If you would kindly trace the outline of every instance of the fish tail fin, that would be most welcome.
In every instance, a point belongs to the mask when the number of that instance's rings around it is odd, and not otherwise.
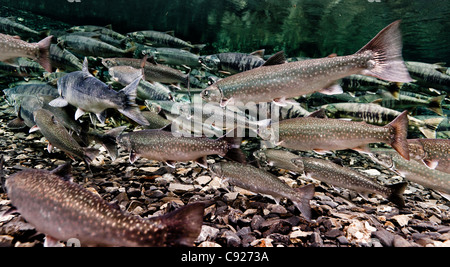
[[[436,138],[436,131],[441,123],[445,118],[441,117],[436,117],[438,118],[432,118],[424,120],[425,126],[419,127],[420,132],[427,138],[431,138],[432,139]]]
[[[408,123],[409,125],[408,115],[407,111],[404,111],[385,127],[389,127],[393,129],[394,135],[391,140],[390,144],[401,156],[407,160],[410,160],[409,149],[407,140],[408,130]]]
[[[38,62],[46,71],[51,73],[52,72],[52,68],[49,56],[50,56],[50,47],[53,36],[49,36],[37,43],[39,50],[39,55]]]
[[[309,221],[311,220],[311,212],[310,201],[313,197],[315,193],[315,188],[313,184],[308,184],[308,185],[298,188],[295,189],[297,194],[295,195],[297,195],[296,199],[293,200],[293,202],[305,218]]]
[[[179,209],[167,214],[160,217],[162,224],[166,226],[166,239],[164,244],[168,246],[193,246],[194,241],[196,240],[201,231],[203,219],[205,204],[201,203],[193,203],[180,208]]]
[[[89,164],[97,157],[100,152],[98,149],[92,148],[84,148],[84,159],[87,164]]]
[[[128,127],[126,126],[122,126],[107,131],[100,137],[100,141],[105,149],[106,149],[112,160],[113,162],[118,157],[119,153],[118,154],[117,143],[117,137]]]
[[[442,103],[443,101],[446,97],[446,95],[443,95],[435,97],[431,99],[427,106],[427,108],[431,110],[437,114],[443,116],[444,114],[442,108]]]
[[[219,139],[221,139],[225,140],[228,144],[228,150],[225,156],[227,158],[231,160],[233,160],[240,163],[246,163],[246,157],[242,151],[240,147],[242,142],[242,137],[237,137],[237,131],[236,129],[231,132],[233,132],[232,136],[228,136],[231,134],[229,133],[228,133]]]
[[[394,184],[386,186],[391,189],[391,192],[390,195],[386,198],[396,205],[400,207],[404,207],[405,206],[405,202],[403,196],[402,196],[408,184],[407,182],[403,182]]]
[[[149,123],[141,113],[139,108],[135,101],[137,96],[137,88],[139,83],[142,78],[142,75],[136,79],[130,84],[117,93],[121,96],[122,102],[122,108],[119,108],[118,111],[129,118],[138,123],[145,126],[149,126]]]
[[[369,51],[372,57],[369,63],[370,66],[361,73],[364,75],[371,76],[385,80],[395,82],[411,82],[412,80],[406,67],[402,57],[402,38],[400,30],[400,20],[399,20],[392,23],[378,33],[372,40],[355,54],[362,54]]]

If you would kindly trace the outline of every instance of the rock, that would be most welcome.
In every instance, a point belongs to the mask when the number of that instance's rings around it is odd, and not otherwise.
[[[220,247],[222,246],[214,242],[209,241],[206,241],[202,242],[202,243],[197,246],[199,247]]]
[[[195,189],[193,185],[187,184],[174,183],[170,183],[168,190],[177,193],[182,193],[193,190]]]
[[[225,239],[228,247],[236,247],[240,246],[241,242],[241,240],[236,233],[235,233],[230,230],[228,230],[224,232],[221,237]]]
[[[240,194],[237,192],[231,192],[229,193],[228,193],[223,196],[223,200],[229,202],[234,201],[237,197]]]
[[[13,236],[5,235],[0,235],[0,247],[13,247],[13,242],[14,238]]]
[[[195,181],[196,183],[203,186],[209,183],[212,179],[210,176],[200,176],[195,179]]]
[[[319,233],[315,232],[314,231],[311,235],[310,239],[311,245],[311,247],[322,247],[323,245],[323,240],[320,235]]]
[[[272,239],[268,238],[261,238],[263,239],[258,239],[253,241],[250,245],[254,247],[273,247],[272,243]]]
[[[382,228],[378,229],[376,230],[378,231],[373,232],[372,235],[380,240],[380,241],[383,246],[389,247],[393,246],[393,242],[395,238],[394,234],[393,234],[386,230]]]
[[[215,240],[220,231],[219,229],[207,225],[203,225],[201,229],[201,231],[196,241],[194,242],[201,242]]]
[[[412,244],[402,237],[398,235],[395,235],[393,242],[393,246],[396,247],[411,247],[412,245]]]

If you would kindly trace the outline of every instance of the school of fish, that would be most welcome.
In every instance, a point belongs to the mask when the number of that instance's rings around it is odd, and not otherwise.
[[[146,30],[121,34],[108,27],[89,25],[71,27],[63,31],[38,32],[8,18],[0,18],[0,77],[15,77],[15,81],[1,91],[7,103],[14,108],[17,118],[8,123],[8,128],[39,132],[46,138],[48,153],[55,147],[66,153],[69,158],[89,167],[101,151],[90,146],[92,141],[103,145],[113,161],[119,156],[119,148],[128,152],[130,165],[138,161],[155,160],[176,169],[178,162],[193,161],[230,184],[273,198],[277,203],[283,198],[290,200],[308,223],[315,219],[311,213],[310,200],[315,196],[313,183],[297,189],[289,186],[264,167],[283,169],[302,177],[312,178],[331,185],[355,191],[362,195],[377,194],[401,208],[405,206],[403,193],[410,181],[444,194],[450,194],[450,129],[448,125],[450,81],[448,69],[441,65],[403,60],[400,20],[388,25],[352,55],[333,55],[323,58],[296,60],[279,51],[268,57],[263,49],[247,53],[218,53],[210,55],[201,54],[205,44],[194,44],[176,37],[173,32]],[[205,203],[192,203],[165,215],[145,219],[127,214],[73,181],[70,162],[52,170],[27,169],[5,177],[2,170],[8,167],[1,158],[2,185],[16,211],[46,236],[46,245],[76,237],[83,246],[192,246],[202,228]],[[322,154],[352,148],[405,178],[401,183],[383,184],[350,166],[345,166],[323,159],[299,156],[296,151],[312,151]],[[269,146],[247,156],[242,149],[243,141],[262,142]],[[208,157],[216,155],[224,159],[208,165]],[[115,125],[103,133],[101,125]],[[385,148],[373,148],[375,143]]]

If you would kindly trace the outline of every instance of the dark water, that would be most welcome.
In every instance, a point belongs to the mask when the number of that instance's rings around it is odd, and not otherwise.
[[[234,51],[249,52],[264,48],[270,53],[284,49],[288,56],[322,57],[332,53],[341,55],[354,53],[367,42],[381,29],[395,20],[401,19],[404,39],[404,56],[406,60],[430,62],[450,62],[450,50],[447,46],[450,42],[450,1],[426,0],[262,0],[160,0],[141,1],[109,0],[81,0],[71,3],[78,0],[0,0],[1,5],[25,10],[73,25],[85,25],[89,24],[104,25],[111,24],[116,31],[123,32],[150,29],[162,31],[174,30],[177,37],[196,43],[208,43],[206,52],[217,52]]]

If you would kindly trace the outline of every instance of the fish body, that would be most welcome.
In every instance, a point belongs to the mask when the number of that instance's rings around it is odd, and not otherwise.
[[[242,53],[222,53],[206,56],[201,56],[200,61],[212,70],[230,72],[228,73],[234,74],[250,70],[264,65],[265,61],[263,58],[255,53],[250,54]]]
[[[240,161],[245,161],[245,158],[239,148],[241,138],[229,138],[225,137],[215,140],[204,137],[192,137],[176,136],[171,132],[160,130],[144,130],[122,134],[116,138],[120,145],[130,152],[130,162],[132,163],[140,157],[165,162],[173,167],[173,163],[177,161],[189,161],[194,160],[201,165],[206,166],[206,155],[217,155],[225,157],[235,158]]]
[[[313,158],[307,158],[304,157],[300,158],[292,159],[292,163],[303,169],[307,177],[313,178],[332,185],[353,190],[362,194],[365,195],[369,193],[374,193],[379,194],[388,199],[398,206],[403,207],[405,204],[402,195],[406,187],[407,183],[402,183],[386,186],[379,183],[376,180],[350,168],[336,164],[328,160]]]
[[[140,31],[129,33],[128,32],[127,36],[136,41],[140,43],[144,43],[156,47],[162,47],[183,48],[195,48],[202,49],[205,45],[193,45],[187,42],[168,33],[149,30],[146,31]]]
[[[202,66],[199,60],[200,56],[185,50],[181,49],[160,47],[161,48],[152,48],[148,50],[143,51],[142,54],[147,54],[153,56],[158,63],[169,65],[186,66],[194,68],[199,68]]]
[[[31,169],[22,171],[12,175],[6,179],[6,187],[9,198],[25,220],[34,226],[36,230],[45,234],[55,240],[67,241],[72,238],[77,238],[82,246],[181,246],[191,246],[200,233],[203,217],[204,204],[198,203],[187,205],[171,213],[161,216],[146,219],[126,214],[109,204],[97,195],[70,180],[70,164],[65,164],[52,171]]]
[[[49,52],[52,36],[47,37],[39,42],[37,43],[29,43],[21,40],[17,37],[3,34],[0,33],[0,61],[5,61],[17,58],[18,57],[26,57],[32,59],[36,61],[48,72],[52,72],[51,64],[49,58]]]
[[[69,72],[74,71],[78,71],[82,70],[83,67],[83,63],[74,55],[65,49],[61,49],[58,45],[52,44],[50,47],[50,59],[52,63],[52,67],[53,66],[57,68],[63,69]]]
[[[383,142],[392,146],[404,157],[409,160],[409,153],[406,139],[408,123],[407,113],[403,112],[394,120],[389,124],[383,127],[367,124],[363,122],[346,121],[335,119],[308,117],[298,118],[280,121],[278,128],[279,141],[278,145],[291,149],[307,151],[310,150],[323,151],[349,149],[353,149],[377,142]]]
[[[92,32],[105,35],[111,37],[115,39],[122,40],[127,38],[126,36],[113,30],[109,27],[105,27],[93,25],[84,25],[82,26],[75,26],[69,29],[68,32]]]
[[[83,70],[70,73],[66,75],[58,80],[58,90],[60,97],[49,103],[51,106],[62,107],[70,104],[78,108],[74,118],[77,119],[86,112],[91,112],[95,114],[101,123],[104,123],[106,118],[105,110],[111,108],[116,109],[124,115],[142,125],[148,125],[148,123],[141,114],[135,102],[137,86],[141,78],[138,78],[125,88],[118,92],[112,89],[107,85],[89,73],[87,65],[87,59],[85,59]]]
[[[372,40],[355,54],[346,56],[321,58],[275,65],[266,64],[261,67],[227,77],[206,88],[201,94],[205,101],[218,102],[225,105],[232,101],[239,103],[246,103],[251,102],[255,103],[275,101],[282,105],[285,99],[308,94],[319,91],[330,94],[342,92],[342,88],[334,86],[335,81],[353,74],[361,74],[375,77],[394,82],[412,82],[401,56],[401,35],[399,29],[399,21],[396,21],[385,28]]]
[[[400,115],[401,112],[392,109],[386,108],[376,104],[368,103],[336,103],[323,106],[327,112],[332,114],[336,118],[348,118],[377,125],[385,125]],[[424,120],[420,120],[412,116],[408,116],[409,127],[413,129],[417,129],[424,134],[425,137],[430,138],[436,138],[436,130],[444,118],[438,117]]]
[[[128,85],[143,75],[143,71],[141,69],[137,69],[133,67],[129,66],[115,66],[108,69],[109,73],[113,80],[119,83],[124,86]]]
[[[30,65],[13,65],[1,62],[0,63],[0,76],[7,76],[24,77],[28,77],[33,76],[37,77],[41,76],[44,72],[45,71],[40,65],[36,66]]]
[[[98,154],[99,150],[93,148],[89,148],[81,147],[69,133],[63,125],[54,114],[47,110],[43,109],[38,110],[34,111],[34,117],[37,127],[46,138],[49,142],[48,150],[51,151],[51,147],[53,146],[57,147],[72,157],[76,157],[85,160],[88,164],[93,161]]]
[[[291,200],[307,220],[311,220],[311,214],[310,201],[314,195],[314,186],[311,184],[298,189],[294,189],[280,180],[278,177],[270,173],[250,165],[230,162],[223,162],[212,165],[210,169],[214,175],[226,180],[231,184],[253,192],[268,195],[274,198],[278,203],[281,198],[286,198]]]
[[[450,93],[450,76],[446,74],[441,65],[422,63],[424,62],[419,62],[407,61],[405,63],[412,77],[417,80],[419,84],[426,87],[430,87],[443,90]]]
[[[125,50],[121,49],[109,44],[96,39],[84,36],[76,35],[66,35],[58,38],[58,43],[72,52],[84,56],[109,57],[123,57],[134,54],[135,47]]]
[[[408,139],[408,141],[411,158],[420,162],[422,162],[430,168],[445,172],[450,174],[450,139]]]
[[[301,166],[294,164],[292,160],[298,158],[299,156],[291,152],[285,150],[271,149],[264,150],[254,151],[254,156],[261,161],[266,163],[271,166],[295,172],[300,174],[304,172],[304,170]]]
[[[450,174],[429,168],[424,164],[415,160],[407,161],[405,160],[392,150],[378,149],[372,149],[370,156],[375,162],[400,174],[400,175],[408,180],[432,189],[449,194],[450,194]]]
[[[161,64],[157,64],[156,62],[150,62],[146,61],[144,66],[144,74],[145,80],[152,82],[169,83],[167,84],[177,83],[181,83],[187,86],[189,82],[189,75],[185,74],[180,71]],[[110,68],[114,66],[123,66],[121,65],[130,66],[136,68],[142,68],[142,59],[126,58],[106,58],[102,60],[102,64],[107,67]]]
[[[0,32],[7,34],[16,36],[16,35],[21,37],[22,38],[34,37],[38,37],[42,35],[43,34],[39,32],[23,25],[14,21],[13,19],[1,17],[0,20]]]
[[[4,89],[3,91],[6,97],[6,100],[12,105],[13,105],[12,96],[15,95],[29,95],[33,96],[44,95],[48,95],[52,96],[57,97],[59,96],[58,91],[56,88],[47,84],[25,84],[23,85],[19,85],[12,88]]]

